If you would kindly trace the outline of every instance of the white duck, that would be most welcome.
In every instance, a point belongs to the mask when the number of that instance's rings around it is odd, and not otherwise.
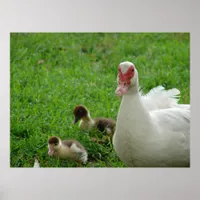
[[[190,105],[184,105],[174,104],[169,108],[162,109],[156,108],[151,109],[151,106],[147,106],[145,98],[141,97],[138,87],[139,86],[138,73],[133,63],[127,61],[120,63],[118,70],[118,86],[115,93],[119,96],[123,95],[117,118],[116,126],[116,130],[113,137],[113,143],[115,151],[121,160],[129,167],[189,167],[190,163]],[[156,104],[157,99],[154,99]]]

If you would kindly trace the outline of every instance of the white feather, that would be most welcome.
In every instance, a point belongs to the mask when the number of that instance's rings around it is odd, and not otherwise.
[[[32,167],[36,168],[40,168],[40,166],[39,161],[35,158],[34,166]]]
[[[175,88],[167,90],[162,86],[157,86],[149,91],[148,93],[144,95],[142,92],[142,90],[140,93],[144,102],[144,104],[147,110],[150,111],[160,109],[176,107],[178,104],[180,91],[179,90]]]
[[[71,152],[75,152],[79,154],[80,159],[85,165],[88,159],[88,155],[86,151],[81,149],[78,147],[77,146],[75,143],[73,143],[70,148],[70,149]]]

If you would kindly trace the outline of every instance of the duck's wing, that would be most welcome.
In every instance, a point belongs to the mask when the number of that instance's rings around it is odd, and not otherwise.
[[[175,88],[167,90],[162,86],[157,86],[149,91],[148,93],[144,95],[142,92],[142,90],[140,93],[142,97],[142,101],[143,101],[146,108],[149,111],[161,109],[174,107],[178,105],[179,97],[180,99],[180,92],[179,90]]]
[[[70,148],[74,145],[72,144],[76,144],[73,146],[75,146],[82,151],[82,150],[86,150],[85,149],[81,143],[76,140],[70,139],[72,140],[63,140],[62,143],[69,148]]]
[[[101,117],[97,118],[94,118],[94,121],[96,126],[99,131],[104,132],[106,128],[108,128],[112,130],[114,130],[114,129],[116,125],[116,124],[115,120],[108,118],[102,118],[104,117],[100,118]]]
[[[190,118],[191,120],[190,113],[190,109],[188,109],[176,107],[177,108],[169,108],[165,109],[157,110],[150,112],[150,114],[152,118],[153,123],[156,124],[158,132],[161,130],[160,133],[165,133],[167,134],[166,137],[173,137],[173,134],[180,134],[181,137],[186,137],[186,139],[189,139],[190,131]]]

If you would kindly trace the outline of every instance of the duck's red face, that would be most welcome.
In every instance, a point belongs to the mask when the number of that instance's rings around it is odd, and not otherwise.
[[[116,90],[116,92],[115,90],[117,96],[120,96],[126,93],[131,83],[131,79],[135,76],[134,75],[135,70],[133,65],[130,65],[124,74],[122,71],[121,66],[118,67],[118,86]]]

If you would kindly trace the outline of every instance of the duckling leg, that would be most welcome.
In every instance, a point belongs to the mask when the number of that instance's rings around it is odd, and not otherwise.
[[[91,141],[96,142],[98,142],[98,139],[93,137],[92,139],[91,137]]]
[[[90,139],[94,142],[99,143],[97,144],[102,144],[103,142],[101,139],[95,138]]]

